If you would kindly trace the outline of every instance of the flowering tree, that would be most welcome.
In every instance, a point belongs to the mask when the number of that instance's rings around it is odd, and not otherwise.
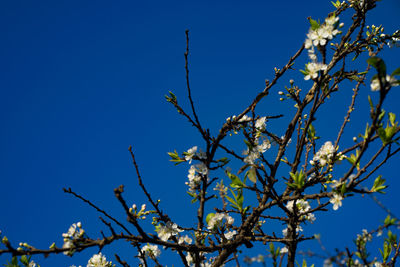
[[[385,99],[389,96],[392,88],[400,84],[396,77],[400,75],[400,69],[387,70],[383,59],[377,56],[384,48],[398,45],[400,30],[390,34],[384,32],[384,27],[366,26],[366,15],[377,5],[375,0],[353,0],[333,3],[335,10],[322,21],[309,18],[310,28],[304,43],[281,69],[275,68],[275,77],[270,81],[266,81],[265,87],[243,111],[226,119],[215,136],[204,126],[197,114],[189,82],[189,35],[186,31],[187,43],[185,62],[188,98],[191,110],[185,110],[171,91],[165,98],[198,132],[204,141],[202,146],[193,146],[185,152],[169,152],[170,160],[176,164],[188,164],[187,188],[193,207],[198,212],[191,225],[179,225],[171,219],[159,200],[155,200],[145,185],[147,181],[142,178],[132,147],[129,148],[140,187],[149,201],[139,207],[135,204],[128,204],[123,197],[124,186],[114,189],[115,196],[125,211],[128,221],[116,218],[81,195],[69,188],[63,190],[98,210],[108,233],[98,238],[88,237],[80,222],[75,223],[62,235],[64,244],[60,247],[53,243],[48,249],[40,249],[26,243],[15,244],[3,234],[1,254],[12,254],[12,260],[5,266],[36,266],[31,257],[38,254],[64,254],[72,257],[75,253],[91,247],[98,247],[100,251],[105,246],[120,241],[129,241],[136,251],[141,266],[164,266],[158,257],[162,253],[176,254],[181,266],[208,266],[239,265],[242,260],[249,265],[255,262],[292,266],[298,261],[299,245],[306,240],[319,239],[318,234],[303,232],[303,226],[314,221],[326,211],[340,209],[346,198],[367,194],[385,193],[386,181],[378,172],[385,163],[399,152],[399,128],[395,114],[384,110]],[[354,247],[336,251],[334,255],[325,259],[325,266],[394,266],[399,255],[399,240],[392,230],[400,223],[390,213],[382,224],[371,231],[364,230],[356,239]],[[332,101],[346,89],[348,80],[352,82],[352,95],[346,110],[345,117],[333,140],[322,142],[315,125],[322,106]],[[277,83],[284,76],[291,80],[284,91],[278,91],[281,101],[293,102],[294,109],[286,114],[261,114],[255,109],[274,90]],[[369,99],[370,113],[365,116],[365,129],[345,135],[359,92],[365,86],[372,91]],[[304,53],[308,53],[308,62],[302,71],[306,85],[302,88],[289,78],[290,74],[297,69],[296,60]],[[374,233],[388,235],[381,246],[380,257],[371,257],[367,247]],[[266,245],[269,257],[240,257],[240,249]],[[89,259],[87,266],[115,266],[100,252]],[[283,115],[291,117],[284,133],[268,126],[269,121],[282,119]],[[364,70],[350,70],[348,60],[361,60],[364,54],[369,55]],[[233,139],[234,135],[243,137],[245,150],[242,154]],[[353,13],[351,24],[346,26],[340,20],[340,15],[347,13]],[[116,253],[115,260],[122,266],[131,266]],[[281,232],[270,231],[270,224],[281,225]],[[351,138],[354,142],[351,146],[343,147],[344,140]]]

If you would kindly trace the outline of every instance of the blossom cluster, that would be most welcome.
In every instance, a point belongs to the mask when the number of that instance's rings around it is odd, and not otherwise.
[[[146,244],[146,245],[142,247],[138,256],[142,264],[144,262],[143,257],[149,257],[152,259],[154,259],[160,256],[161,252],[157,245]]]
[[[159,238],[163,241],[167,241],[170,237],[175,236],[179,233],[184,231],[180,229],[179,229],[176,223],[167,222],[165,225],[161,225],[157,226],[156,230]]]
[[[107,261],[106,257],[100,252],[99,254],[94,254],[89,260],[86,266],[87,267],[112,267],[114,266],[111,261]],[[77,266],[73,265],[69,267],[75,267]],[[79,267],[82,267],[80,264]]]
[[[201,183],[202,178],[202,174],[203,176],[207,176],[208,174],[208,169],[206,165],[202,162],[201,163],[193,165],[190,166],[188,177],[189,181],[184,183],[189,186],[189,192],[194,193],[199,187]],[[205,152],[204,152],[196,146],[193,146],[193,147],[189,149],[185,152],[183,153],[185,156],[185,160],[189,162],[190,165],[193,159],[201,160],[205,160],[207,156]]]
[[[304,219],[303,218],[311,222],[311,223],[315,221],[315,215],[312,213],[307,213],[309,212],[311,208],[309,203],[305,200],[301,199],[297,200],[292,200],[287,202],[286,207],[290,212],[294,213],[294,203],[296,203],[296,208],[298,213],[299,212],[302,216],[300,216],[300,219]]]
[[[195,259],[189,251],[185,258],[190,267],[192,267],[196,266],[195,261]],[[206,258],[205,258],[203,253],[200,252],[199,254],[200,258],[201,258],[205,259],[200,263],[200,267],[211,267],[212,265],[213,264],[209,261],[206,261]],[[224,266],[223,264],[222,266]]]
[[[74,242],[75,242],[80,239],[84,236],[85,232],[82,228],[82,226],[81,222],[77,222],[77,223],[72,224],[69,228],[67,233],[62,233],[64,243],[62,247],[65,248],[71,249],[71,250],[67,251],[64,252],[65,255],[72,256],[74,252],[72,249],[74,248],[75,247]]]
[[[243,115],[240,119],[236,121],[236,117],[237,118],[234,114],[233,116],[227,118],[226,121],[228,123],[239,123],[240,125],[234,125],[233,130],[234,128],[235,133],[239,128],[241,124],[242,125],[246,125],[248,122],[252,122],[253,120],[252,118],[246,115]],[[261,117],[257,119],[256,118],[254,125],[255,130],[256,128],[257,134],[258,135],[262,134],[260,133],[266,130],[266,124],[267,118],[265,117]]]
[[[315,47],[322,47],[326,45],[329,40],[334,39],[332,38],[341,32],[337,29],[339,24],[339,17],[333,15],[325,18],[325,23],[321,25],[317,21],[310,20],[312,25],[312,26],[307,34],[307,38],[305,42],[305,47],[308,51],[308,55],[312,62],[306,64],[306,70],[303,72],[305,76],[304,78],[305,80],[316,79],[319,71],[323,71],[327,69],[327,65],[317,62],[317,57],[315,53]],[[344,25],[341,23],[340,27]]]
[[[333,159],[334,154],[336,151],[335,147],[332,144],[332,142],[328,141],[324,143],[324,144],[316,154],[314,155],[313,160],[310,161],[311,166],[312,165],[314,165],[318,162],[321,167],[325,166],[327,163],[331,163],[331,162]]]
[[[196,158],[200,160],[205,159],[206,159],[206,154],[207,153],[203,152],[200,148],[199,151],[197,146],[193,146],[193,147],[188,150],[189,151],[184,152],[185,158],[185,160],[189,162],[190,165],[191,163],[193,158]]]
[[[381,88],[379,79],[380,78],[376,77],[372,79],[371,84],[371,91],[380,91]],[[389,84],[391,86],[398,86],[398,80],[393,77],[389,75],[386,75],[385,79],[387,84]]]
[[[203,163],[198,164],[190,166],[188,177],[189,181],[185,183],[185,184],[189,186],[189,191],[191,192],[195,192],[195,190],[199,188],[201,182],[202,176],[207,176],[208,174],[208,170],[207,166]]]
[[[290,230],[292,229],[290,225],[288,225],[288,227],[282,230],[282,233],[284,237],[288,237],[289,233],[289,229]],[[303,229],[299,224],[296,228],[296,234],[303,231]]]
[[[243,152],[244,156],[245,154],[246,156],[243,161],[248,164],[254,164],[255,160],[257,160],[260,156],[261,154],[265,152],[269,149],[271,148],[271,143],[268,139],[264,139],[261,144],[257,143],[259,142],[258,139],[255,139],[255,143],[254,146],[248,147],[246,151]]]
[[[314,46],[325,46],[329,40],[334,39],[332,38],[341,32],[337,29],[339,18],[334,15],[331,16],[326,18],[324,24],[317,27],[313,29],[313,27],[310,29],[305,42],[305,47],[306,49],[310,49]]]
[[[227,225],[230,226],[234,223],[234,219],[232,217],[225,213],[217,213],[212,216],[208,222],[208,229],[211,230],[217,227],[221,226],[222,221],[225,220]]]

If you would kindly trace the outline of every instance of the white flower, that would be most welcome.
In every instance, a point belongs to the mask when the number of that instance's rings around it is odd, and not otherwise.
[[[312,162],[309,162],[313,165],[318,161],[320,166],[323,167],[333,159],[333,154],[334,154],[336,150],[330,141],[327,141],[314,156]]]
[[[96,254],[91,257],[88,262],[87,267],[110,267],[112,264],[111,260],[110,262],[107,261],[105,256],[100,252],[99,254]]]
[[[68,256],[72,256],[74,252],[71,250],[75,247],[73,243],[69,238],[68,240],[64,240],[64,242],[62,248],[70,249],[72,249],[68,251],[64,251],[63,254]]]
[[[246,115],[243,115],[239,120],[238,122],[247,122],[251,121],[251,118]]]
[[[339,17],[336,17],[334,14],[333,16],[327,17],[325,20],[326,25],[333,26],[334,26],[335,23],[339,21]]]
[[[263,153],[269,149],[271,148],[271,144],[269,140],[265,139],[261,145],[257,145],[257,150],[259,153]]]
[[[259,157],[259,153],[255,151],[249,151],[251,152],[247,152],[248,156],[244,158],[244,162],[248,164],[254,164],[255,160],[257,160]]]
[[[380,91],[380,83],[378,77],[375,77],[371,82],[371,91]],[[389,75],[386,75],[386,82],[390,84],[390,86],[398,86],[398,84],[396,84],[397,80],[393,77]]]
[[[35,262],[34,261],[30,261],[28,265],[28,267],[36,267],[37,266]]]
[[[177,225],[177,224],[169,222],[167,222],[167,224],[165,226],[161,225],[159,225],[157,231],[156,229],[159,238],[163,241],[167,241],[171,236],[176,236],[179,232],[183,232],[183,230],[180,230]]]
[[[318,76],[318,72],[322,70],[326,70],[327,66],[327,65],[320,63],[311,62],[306,65],[307,75],[303,78],[306,80],[312,79],[316,79]]]
[[[64,243],[63,244],[62,248],[65,248],[70,249],[72,250],[62,252],[66,255],[71,256],[72,256],[74,252],[72,249],[75,247],[74,242],[74,241],[79,239],[83,237],[85,232],[82,228],[82,226],[81,222],[77,222],[79,223],[75,223],[70,226],[67,233],[64,233],[62,234]]]
[[[232,231],[230,231],[226,233],[224,233],[224,237],[228,240],[231,240],[232,239],[234,235],[236,235],[237,232],[234,230]]]
[[[379,237],[383,234],[383,230],[381,229],[380,228],[377,232],[376,236]]]
[[[207,167],[204,163],[200,163],[200,164],[193,165],[190,167],[188,177],[189,181],[184,184],[187,184],[189,186],[189,190],[190,192],[194,192],[199,186],[201,182],[201,175],[207,176],[208,172],[208,168]]]
[[[284,254],[288,253],[288,249],[285,245],[285,247],[282,247],[280,250],[280,254]]]
[[[192,242],[192,240],[189,236],[185,235],[186,236],[181,236],[178,240],[178,244],[182,244],[184,243],[191,244]]]
[[[67,233],[63,233],[62,235],[64,238],[65,239],[78,239],[82,237],[84,233],[84,231],[80,222],[76,223],[75,223],[70,226]]]
[[[158,247],[157,245],[146,244],[146,245],[141,248],[141,253],[139,253],[139,259],[140,259],[142,263],[143,261],[142,257],[149,257],[153,259],[154,259],[160,256],[161,252]]]
[[[258,119],[257,120],[255,124],[255,128],[260,131],[264,131],[266,127],[266,117],[262,117]]]
[[[383,266],[382,263],[378,262],[375,262],[374,265],[374,267],[382,267]]]
[[[247,157],[245,157],[243,161],[248,164],[254,164],[255,161],[260,157],[260,153],[263,153],[269,149],[270,149],[271,145],[271,142],[267,139],[263,140],[262,144],[259,145],[258,142],[259,142],[257,138],[254,145],[256,145],[250,149],[249,146],[246,151],[243,152],[244,155],[247,155]]]
[[[304,219],[303,218],[310,221],[311,223],[315,221],[315,215],[312,213],[305,214],[311,209],[311,208],[309,203],[306,200],[300,199],[296,201],[296,205],[297,211],[303,216],[300,216],[300,219]],[[294,200],[290,200],[286,205],[286,207],[290,212],[294,212],[293,211]]]
[[[333,197],[331,198],[330,199],[330,203],[334,204],[333,205],[333,210],[337,210],[338,208],[342,206],[342,202],[343,198],[340,194],[334,193]]]
[[[208,222],[208,227],[206,227],[210,230],[214,229],[216,227],[220,226],[221,222],[225,219],[227,225],[229,226],[233,224],[234,223],[234,219],[232,217],[225,213],[216,213]]]
[[[290,224],[288,227],[282,230],[282,233],[284,237],[288,237],[290,226]],[[297,226],[296,229],[296,233],[302,232],[303,230],[301,226]]]
[[[190,162],[188,163],[191,164],[193,156],[194,156],[197,150],[197,146],[195,146],[191,148],[187,151],[186,150],[185,160]]]
[[[332,262],[330,259],[325,259],[323,263],[323,267],[333,267]]]

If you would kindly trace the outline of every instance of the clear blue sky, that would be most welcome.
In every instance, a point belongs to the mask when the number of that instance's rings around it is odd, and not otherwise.
[[[307,16],[323,20],[333,8],[329,1],[148,1],[29,1],[0,1],[0,91],[0,175],[2,183],[0,190],[1,215],[0,228],[13,242],[25,241],[39,248],[46,248],[53,242],[62,246],[62,235],[73,222],[81,221],[90,237],[100,237],[99,230],[103,229],[94,210],[62,192],[62,187],[70,187],[123,220],[125,216],[113,195],[113,188],[124,183],[128,203],[143,204],[145,199],[138,186],[128,150],[129,145],[133,146],[146,184],[154,196],[163,200],[163,208],[178,223],[189,224],[190,199],[186,194],[187,166],[174,167],[168,160],[167,151],[184,151],[194,145],[203,146],[197,133],[163,98],[169,90],[175,92],[183,106],[187,107],[184,71],[185,29],[189,29],[191,38],[190,70],[193,94],[201,121],[215,133],[227,117],[239,113],[264,86],[264,80],[273,78],[273,67],[282,67],[301,45],[308,30]],[[363,228],[372,229],[385,216],[368,197],[345,201],[343,208],[332,214],[317,214],[317,222],[310,228],[310,232],[320,232],[328,249],[352,244],[352,237]],[[400,2],[394,0],[386,0],[379,3],[367,24],[383,24],[388,33],[392,33],[399,25]],[[397,156],[383,172],[391,186],[387,195],[379,198],[400,217],[399,196],[395,194],[400,185],[397,168],[400,162]],[[96,248],[71,259],[63,255],[35,258],[43,266],[56,266],[85,265]],[[320,131],[328,136],[321,139],[327,141],[337,127],[331,129],[334,118],[342,120],[347,108],[332,105],[321,120]],[[278,86],[260,108],[267,116],[286,111],[290,105],[278,105]],[[126,243],[103,252],[114,262],[113,251],[121,251],[125,259],[135,267],[134,251],[126,253]],[[399,67],[400,51],[393,49],[384,54],[389,70]],[[399,88],[395,89],[385,108],[400,115]],[[352,119],[361,130],[348,133],[348,138],[364,130],[365,120],[361,112]],[[283,78],[286,83],[292,77],[306,88],[309,84],[297,73]],[[370,93],[367,86],[360,95],[359,101],[366,108],[366,95]],[[275,132],[282,133],[284,124],[275,124]],[[303,56],[296,67],[302,68],[307,58]],[[10,257],[1,256],[0,264]],[[260,250],[248,255],[253,256],[264,251]],[[165,260],[170,266],[174,258]]]

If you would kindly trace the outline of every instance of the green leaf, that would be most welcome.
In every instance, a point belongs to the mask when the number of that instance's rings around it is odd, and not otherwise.
[[[374,67],[377,71],[378,73],[378,75],[381,79],[382,77],[385,78],[386,76],[386,66],[384,62],[381,58],[377,57],[372,57],[367,60],[367,63]]]
[[[396,115],[395,114],[390,112],[389,115],[389,120],[392,126],[398,126],[396,125],[399,123],[395,122],[396,118]]]
[[[398,68],[392,72],[391,76],[400,75],[400,68]]]
[[[256,169],[253,167],[251,167],[247,172],[247,176],[251,182],[252,181],[254,183],[258,182],[257,181],[257,176]]]
[[[320,23],[319,23],[316,21],[310,18],[309,19],[310,25],[312,30],[315,30],[319,28],[320,27]]]
[[[180,157],[175,149],[174,152],[167,152],[167,154],[171,157],[170,161],[172,162],[176,162],[175,166],[176,165],[180,163],[184,162],[187,160],[180,158]]]
[[[20,259],[21,263],[27,266],[29,265],[29,261],[27,257],[25,256],[27,255],[22,255]]]
[[[368,99],[370,106],[371,109],[374,109],[374,106],[371,98],[368,94]]]
[[[304,173],[302,169],[299,171],[301,172],[297,171],[294,173],[290,172],[290,175],[294,182],[291,184],[289,184],[287,183],[288,186],[294,189],[300,189],[304,186],[305,182],[305,178],[306,178]]]
[[[359,156],[360,151],[357,148],[356,153],[357,154],[351,154],[350,157],[346,157],[347,161],[349,161],[350,164],[355,165],[356,162]],[[360,168],[360,162],[358,162],[356,166],[357,170],[361,169]]]
[[[225,172],[229,178],[230,180],[231,178],[231,182],[230,186],[234,188],[241,188],[245,185],[243,183],[237,176],[226,170]]]
[[[175,95],[170,91],[169,90],[169,95],[165,95],[165,97],[168,103],[169,102],[173,104],[176,104],[177,103],[177,99]]]
[[[388,185],[384,185],[385,181],[386,182],[385,178],[384,180],[380,174],[375,180],[372,188],[371,189],[372,192],[377,192],[382,193],[384,194],[385,192],[383,190],[388,187],[386,186]]]
[[[387,215],[387,216],[384,221],[384,225],[386,226],[390,226],[396,224],[396,220],[395,218],[391,218],[390,215]]]
[[[336,8],[338,8],[342,5],[341,4],[339,0],[336,0],[336,2],[331,1],[332,5]]]
[[[387,141],[389,141],[386,135],[386,133],[385,129],[382,128],[384,127],[380,127],[377,129],[377,133],[381,140],[384,146],[385,145],[389,142]]]

